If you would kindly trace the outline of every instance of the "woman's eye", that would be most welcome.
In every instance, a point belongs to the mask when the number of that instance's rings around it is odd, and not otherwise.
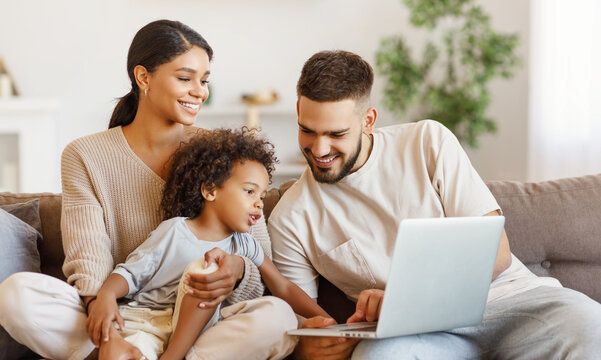
[[[210,81],[208,80],[201,80],[201,84],[206,85],[210,83]]]
[[[190,81],[190,79],[189,78],[179,77],[178,79],[182,81]]]

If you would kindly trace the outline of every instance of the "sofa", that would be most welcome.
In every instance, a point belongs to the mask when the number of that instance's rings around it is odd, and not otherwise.
[[[555,277],[565,286],[582,292],[601,303],[601,236],[601,174],[533,183],[510,181],[491,181],[487,184],[501,207],[506,218],[506,228],[512,252],[532,271],[537,275]],[[41,263],[41,272],[64,280],[61,268],[64,257],[61,242],[60,222],[61,208],[61,195],[49,193],[0,193],[0,206],[39,199],[39,210],[42,239],[38,244]],[[322,278],[320,282],[318,302],[338,321],[344,321],[354,310],[354,304],[346,299],[342,293],[326,280]],[[284,192],[294,183],[293,179],[275,188],[271,188],[265,199],[264,211],[267,221],[273,208]]]

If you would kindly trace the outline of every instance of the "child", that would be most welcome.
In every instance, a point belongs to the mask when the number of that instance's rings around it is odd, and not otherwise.
[[[250,258],[258,267],[264,281],[272,294],[288,302],[297,314],[307,317],[319,315],[330,317],[322,308],[298,287],[282,276],[254,238],[245,232],[261,217],[264,197],[276,160],[270,143],[245,130],[236,131],[222,129],[201,133],[175,153],[170,173],[166,183],[161,205],[165,220],[149,235],[148,239],[128,256],[125,263],[119,264],[107,279],[98,293],[96,303],[88,318],[88,333],[95,344],[108,339],[110,327],[116,321],[123,337],[138,347],[149,360],[162,354],[161,359],[182,359],[200,334],[218,320],[218,307],[204,307],[187,289],[183,275],[191,271],[209,271],[209,264],[202,265],[205,253],[209,251],[219,259],[233,254]],[[117,300],[124,297],[132,301],[118,307]],[[168,348],[162,353],[166,343]]]

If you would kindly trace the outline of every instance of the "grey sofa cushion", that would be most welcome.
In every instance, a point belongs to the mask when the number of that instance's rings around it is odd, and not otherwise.
[[[38,242],[41,238],[40,232],[30,225],[5,210],[0,208],[0,246],[2,250],[0,257],[0,282],[15,272],[26,271],[40,272],[40,256],[38,250]],[[40,222],[39,215],[32,214],[30,209],[28,212],[22,212],[19,214],[39,227]],[[37,205],[31,208],[37,213]],[[31,204],[25,203],[22,207],[26,207]]]
[[[20,203],[28,202],[35,199],[39,199],[39,215],[41,220],[42,236],[43,240],[38,248],[41,256],[41,271],[46,274],[65,280],[62,270],[62,266],[64,261],[64,256],[61,238],[60,224],[62,199],[61,194],[45,193],[14,193],[0,192],[0,206],[10,205]]]
[[[40,232],[22,220],[3,209],[0,209],[0,246],[3,250],[0,253],[0,282],[4,280],[13,273],[24,271],[40,272],[40,256],[38,250],[38,241],[41,237]],[[29,349],[13,340],[3,328],[0,328],[0,359],[19,359],[32,357],[33,353]],[[37,202],[30,202],[16,206],[6,206],[8,210],[18,215],[39,228],[41,228]]]
[[[506,228],[512,252],[537,275],[555,277],[565,286],[585,293],[597,301],[601,301],[601,288],[599,284],[601,277],[601,174],[534,183],[527,183],[507,181],[493,181],[487,183],[503,210],[506,217]]]
[[[42,228],[40,216],[39,211],[39,199],[36,198],[25,202],[5,205],[0,205],[0,209],[2,209],[21,220],[35,229],[41,234],[42,232]]]

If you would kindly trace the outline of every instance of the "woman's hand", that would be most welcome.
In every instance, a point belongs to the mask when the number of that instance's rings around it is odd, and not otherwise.
[[[124,326],[124,321],[119,312],[117,302],[114,296],[99,294],[97,299],[90,303],[88,309],[89,314],[86,324],[87,331],[92,342],[96,347],[100,347],[101,342],[109,342],[109,335],[113,326],[113,321],[116,321],[120,329],[123,330]]]
[[[376,289],[370,289],[364,290],[360,293],[356,306],[356,312],[347,319],[347,323],[350,323],[364,321],[377,321],[381,310],[382,302],[384,295],[384,290]]]
[[[208,274],[201,274],[187,273],[184,283],[190,287],[189,294],[200,299],[199,307],[205,308],[216,307],[231,294],[237,282],[243,278],[245,265],[242,257],[235,255],[231,255],[218,248],[214,248],[205,254],[205,263],[207,266],[212,262],[216,263],[219,267],[218,271]]]

